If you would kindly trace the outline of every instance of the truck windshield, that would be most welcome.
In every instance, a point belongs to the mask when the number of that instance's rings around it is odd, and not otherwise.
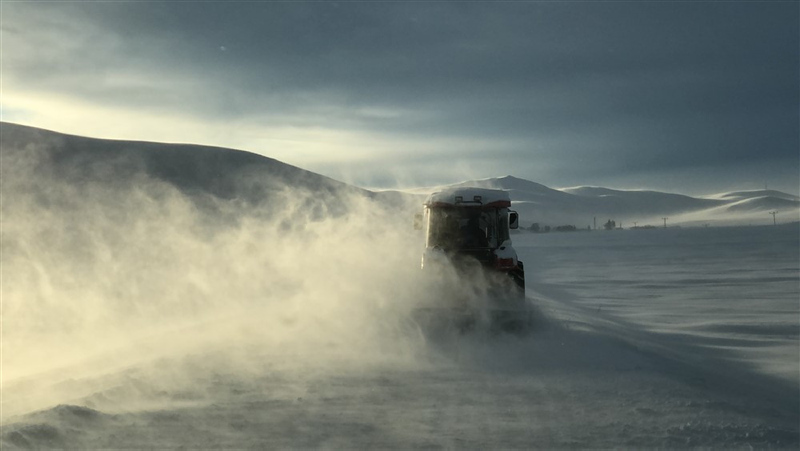
[[[437,208],[430,208],[428,221],[428,247],[438,246],[447,250],[487,248],[496,248],[498,240],[498,213],[496,209],[465,208],[455,208],[439,207]]]

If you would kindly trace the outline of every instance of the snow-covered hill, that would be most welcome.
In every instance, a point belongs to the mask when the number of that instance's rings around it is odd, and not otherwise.
[[[557,189],[513,176],[464,181],[453,185],[413,189],[408,191],[368,191],[251,152],[196,145],[106,140],[74,136],[8,123],[0,123],[4,159],[9,167],[19,164],[42,176],[55,177],[66,181],[132,187],[144,178],[173,186],[192,198],[202,208],[214,210],[215,200],[234,200],[246,208],[262,207],[282,203],[288,187],[295,193],[299,190],[314,195],[305,197],[303,207],[307,213],[319,217],[328,213],[341,214],[349,208],[343,200],[354,194],[358,198],[378,200],[377,205],[407,210],[419,207],[426,194],[447,187],[470,186],[508,190],[516,209],[521,213],[523,227],[535,223],[554,226],[568,224],[582,228],[612,220],[624,227],[662,224],[662,217],[668,217],[671,225],[686,224],[767,224],[773,222],[769,212],[777,210],[781,222],[800,221],[800,197],[772,190],[740,191],[697,197],[646,190],[622,190],[585,186]]]
[[[558,189],[553,189],[537,183],[511,176],[461,182],[451,186],[477,186],[510,191],[514,207],[520,212],[523,226],[536,222],[542,225],[575,225],[579,228],[603,224],[609,219],[625,227],[663,224],[663,217],[668,217],[672,225],[714,224],[719,225],[748,224],[766,224],[773,223],[769,211],[778,210],[782,222],[800,221],[800,197],[776,191],[746,191],[716,194],[709,196],[697,197],[647,190],[622,190],[586,186]]]
[[[793,201],[800,201],[800,197],[774,190],[751,190],[749,191],[741,191],[721,193],[710,195],[705,197],[710,199],[739,200],[768,197],[777,198]]]
[[[382,204],[397,206],[406,200],[406,196],[390,191],[375,193],[260,155],[245,151],[197,145],[99,139],[70,135],[4,122],[1,126],[0,142],[5,170],[16,170],[21,167],[28,171],[31,178],[55,179],[73,185],[94,185],[109,188],[130,190],[146,181],[150,184],[164,184],[176,188],[202,208],[213,210],[218,201],[232,201],[247,209],[270,208],[288,201],[285,197],[289,192],[304,193],[302,206],[310,215],[340,214],[348,210],[346,202],[350,197],[379,199]]]

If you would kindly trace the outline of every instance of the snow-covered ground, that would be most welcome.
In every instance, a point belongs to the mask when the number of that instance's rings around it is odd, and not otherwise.
[[[566,448],[643,447],[792,448],[800,447],[798,373],[800,251],[798,223],[764,227],[626,230],[550,234],[516,233],[513,238],[528,272],[528,296],[537,311],[535,327],[528,336],[492,335],[482,330],[466,335],[420,329],[410,318],[414,305],[431,294],[419,271],[422,238],[400,212],[406,199],[399,195],[379,197],[292,167],[229,150],[94,140],[4,126],[2,162],[2,367],[0,444],[4,448],[192,448]]]
[[[283,300],[288,303],[318,302],[325,295],[343,301],[317,305],[327,313],[309,322],[292,317],[272,318],[271,313],[288,311],[239,305],[235,314],[211,322],[182,325],[54,370],[4,383],[3,445],[10,447],[157,448],[327,447],[331,448],[442,447],[476,448],[717,447],[796,448],[800,443],[798,427],[798,225],[780,227],[683,229],[515,235],[515,242],[527,264],[529,297],[539,311],[535,329],[529,336],[424,334],[407,318],[404,305],[420,293],[392,285],[392,275],[407,283],[414,281],[407,271],[382,271],[380,261],[370,262],[379,284],[337,270],[347,284],[310,277],[308,286]]]
[[[536,281],[534,285],[539,293],[550,294],[564,302],[580,307],[596,317],[619,322],[627,327],[657,333],[661,342],[692,347],[699,358],[729,361],[763,375],[773,377],[797,387],[800,381],[800,233],[798,223],[776,226],[632,230],[566,234],[520,234],[515,241],[528,253],[529,273]]]

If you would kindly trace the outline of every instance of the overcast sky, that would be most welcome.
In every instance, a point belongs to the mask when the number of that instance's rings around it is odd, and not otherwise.
[[[209,144],[248,150],[365,187],[399,187],[440,184],[509,174],[555,187],[582,185],[654,189],[691,194],[769,187],[797,194],[800,181],[800,7],[797,2],[429,2],[2,2],[2,120],[95,137]]]

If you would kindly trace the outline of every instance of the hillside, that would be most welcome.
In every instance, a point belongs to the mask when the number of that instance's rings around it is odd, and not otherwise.
[[[582,186],[556,190],[540,184],[511,176],[467,181],[450,186],[475,186],[505,190],[511,193],[512,203],[521,216],[523,226],[536,222],[542,225],[557,225],[568,224],[583,228],[594,224],[595,218],[598,226],[610,219],[625,227],[649,224],[660,225],[666,216],[673,225],[683,224],[687,225],[710,224],[722,225],[743,224],[765,224],[773,222],[769,212],[779,210],[783,222],[800,221],[800,197],[776,191],[741,191],[698,197],[647,190],[619,190],[600,187]]]
[[[234,205],[251,210],[268,209],[296,201],[302,202],[296,208],[306,208],[313,218],[326,214],[341,214],[349,209],[346,203],[351,196],[365,199],[376,198],[392,205],[401,205],[405,197],[393,192],[375,193],[260,155],[245,151],[198,145],[98,139],[64,134],[10,123],[0,123],[0,145],[2,149],[4,188],[7,192],[17,180],[22,183],[45,180],[52,183],[62,183],[72,187],[97,188],[128,191],[146,186],[150,189],[160,185],[174,187],[201,209],[216,212],[221,200],[227,207]],[[38,199],[43,200],[47,197],[42,185],[33,183],[29,188],[39,191]]]
[[[447,187],[472,186],[509,191],[515,208],[521,213],[523,227],[535,222],[545,225],[570,224],[582,228],[611,219],[624,227],[649,224],[660,225],[666,216],[671,224],[699,225],[766,224],[773,220],[769,213],[777,210],[781,222],[800,221],[800,197],[772,190],[737,191],[698,197],[647,190],[621,190],[588,186],[554,189],[535,182],[511,176],[464,181],[453,185],[413,189],[406,191],[369,191],[260,155],[245,151],[197,145],[97,139],[69,135],[8,123],[0,123],[0,145],[2,149],[4,188],[8,193],[17,180],[55,180],[72,187],[102,186],[106,189],[134,190],[159,185],[174,187],[193,201],[202,211],[220,213],[221,201],[227,210],[232,204],[256,213],[271,214],[277,208],[298,209],[313,219],[347,212],[349,203],[377,199],[376,206],[407,210],[419,208],[426,194]],[[38,183],[28,183],[26,190],[33,190],[41,202],[47,197]]]

